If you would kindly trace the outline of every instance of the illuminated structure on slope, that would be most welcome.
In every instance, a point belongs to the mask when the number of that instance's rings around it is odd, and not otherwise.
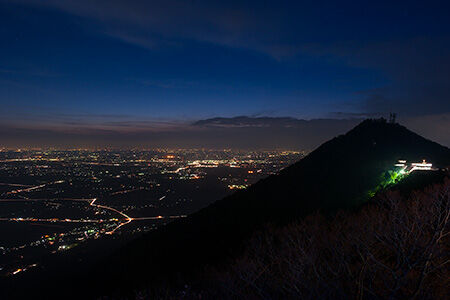
[[[413,172],[418,170],[423,171],[427,171],[434,170],[431,163],[427,163],[424,159],[422,163],[412,163],[408,164],[406,160],[400,160],[395,164],[396,170],[389,170],[382,174],[380,178],[377,186],[373,189],[368,191],[369,198],[371,198],[379,191],[387,188],[388,187],[396,184],[405,178]]]
[[[407,160],[399,160],[397,164],[395,164],[396,167],[400,167],[403,169],[399,172],[406,173],[410,173],[417,170],[428,171],[433,170],[432,163],[427,163],[425,159],[420,163],[411,163],[408,165],[406,161]]]

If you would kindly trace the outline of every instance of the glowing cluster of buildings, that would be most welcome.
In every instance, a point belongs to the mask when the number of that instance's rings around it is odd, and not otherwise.
[[[420,163],[421,162],[410,163],[408,164],[406,160],[398,160],[398,163],[394,165],[397,167],[401,167],[403,172],[406,173],[410,173],[417,170],[425,171],[434,170],[432,164],[433,163],[429,163],[424,160]]]

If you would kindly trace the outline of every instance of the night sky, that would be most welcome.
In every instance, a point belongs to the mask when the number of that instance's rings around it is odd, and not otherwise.
[[[301,119],[334,118],[342,119],[388,115],[392,110],[417,130],[434,132],[433,138],[446,143],[450,134],[450,12],[445,2],[421,1],[315,1],[165,1],[26,0],[10,1],[0,0],[0,113],[1,135],[5,141],[21,132],[23,140],[34,132],[59,132],[67,130],[73,133],[161,131],[211,117],[258,116],[281,117],[287,116]]]

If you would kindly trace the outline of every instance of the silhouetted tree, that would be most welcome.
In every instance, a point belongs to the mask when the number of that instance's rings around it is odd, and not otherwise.
[[[318,214],[308,217],[302,221],[280,230],[269,229],[253,238],[245,255],[236,261],[230,271],[220,277],[224,294],[231,298],[264,299],[300,298],[307,299],[433,299],[444,298],[449,286],[449,273],[450,256],[449,252],[450,212],[449,198],[450,192],[450,182],[448,178],[443,184],[434,186],[423,191],[413,193],[406,199],[398,192],[387,192],[377,196],[376,200],[356,213],[339,213],[330,220]]]

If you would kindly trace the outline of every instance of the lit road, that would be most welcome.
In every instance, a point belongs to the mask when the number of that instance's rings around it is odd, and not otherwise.
[[[0,221],[4,221],[25,222],[42,222],[63,223],[101,223],[106,221],[104,220],[78,219],[69,219],[49,218],[43,218],[45,219],[38,218],[34,218],[30,217],[28,218],[0,218]]]
[[[20,193],[24,192],[28,192],[39,189],[43,188],[49,185],[58,184],[65,182],[62,180],[59,181],[51,182],[52,183],[47,183],[39,185],[26,188],[14,190],[6,193],[8,195]]]
[[[23,187],[31,187],[32,185],[17,184],[13,183],[0,183],[1,186],[8,186]]]
[[[112,230],[105,232],[107,234],[112,234],[117,231],[121,227],[130,223],[133,221],[146,220],[173,219],[183,218],[187,215],[169,216],[157,216],[133,218],[121,211],[112,207],[104,205],[96,204],[97,198],[89,199],[76,199],[66,198],[44,199],[32,199],[25,197],[22,199],[9,199],[11,198],[0,199],[0,202],[22,202],[45,201],[79,201],[88,202],[90,206],[114,212],[122,216],[123,220]],[[56,223],[54,222],[69,223],[99,223],[106,222],[106,220],[78,219],[73,219],[65,218],[67,219],[51,218],[35,218],[31,217],[23,218],[0,218],[0,221],[30,222],[49,222]],[[3,183],[3,185],[7,185],[19,187],[24,187],[22,188],[7,192],[6,195],[25,193],[43,188],[49,185],[64,183],[64,180],[60,180],[54,182],[46,183],[35,186],[30,186],[18,184],[9,184]],[[125,190],[127,191],[117,192],[117,194],[130,192],[134,190]],[[161,200],[166,197],[163,196]]]
[[[93,206],[113,211],[121,215],[125,218],[124,222],[119,223],[119,225],[112,230],[105,233],[108,234],[112,234],[121,227],[132,222],[132,221],[147,220],[171,219],[183,218],[187,216],[186,215],[164,216],[141,217],[135,218],[131,217],[124,213],[114,208],[107,206],[95,204],[97,198],[94,198],[90,203],[91,206]]]
[[[115,195],[124,194],[130,193],[136,191],[142,190],[145,188],[141,187],[139,188],[126,190],[114,192],[110,194],[111,196]]]
[[[88,201],[90,206],[108,210],[121,215],[125,220],[121,222],[112,230],[105,233],[108,234],[112,234],[121,227],[132,222],[134,220],[154,220],[167,218],[170,219],[185,217],[183,216],[169,216],[143,217],[135,219],[129,216],[123,212],[116,209],[112,207],[104,205],[96,204],[97,198],[89,199],[70,199],[64,198],[62,199],[53,199],[53,201],[62,200],[69,201]],[[0,221],[12,221],[35,222],[59,222],[90,223],[96,223],[103,222],[103,220],[86,220],[82,219],[78,220],[68,219],[60,219],[54,218],[50,219],[28,218],[0,218]],[[17,194],[31,191],[43,188],[49,185],[62,183],[65,181],[61,180],[57,181],[15,190],[6,193],[6,195]],[[51,199],[30,199],[25,197],[25,199],[0,199],[0,202],[16,202],[39,201],[52,201]],[[111,195],[126,193],[134,191],[135,190],[127,190],[119,192],[114,193]],[[18,185],[14,184],[14,186],[21,186],[23,185]]]
[[[188,216],[186,215],[174,215],[172,216],[165,216],[147,217],[142,217],[132,218],[133,221],[146,220],[150,220],[167,219],[173,219],[184,218]]]
[[[57,198],[49,199],[45,198],[37,199],[26,199],[8,198],[3,198],[5,199],[0,199],[0,202],[43,202],[47,201],[50,202],[69,201],[76,201],[81,202],[92,201],[92,199],[78,198],[80,199],[70,198]]]
[[[121,223],[111,231],[106,232],[106,234],[113,234],[116,230],[125,225],[131,222],[133,219],[124,213],[114,208],[107,206],[96,204],[95,203],[97,199],[98,198],[94,198],[90,203],[90,205],[96,207],[101,208],[115,212],[125,217],[126,221]]]
[[[171,219],[185,218],[187,215],[154,216],[144,217],[138,217],[134,218],[129,216],[123,212],[116,209],[112,207],[104,205],[96,204],[97,198],[89,199],[85,199],[81,198],[77,199],[71,198],[38,199],[13,199],[0,199],[0,203],[3,202],[43,202],[48,201],[50,202],[67,201],[88,202],[90,206],[106,210],[108,210],[121,215],[124,219],[112,230],[105,232],[107,234],[112,234],[117,231],[121,227],[134,221],[152,220]],[[0,221],[21,222],[38,222],[61,223],[103,223],[112,221],[113,220],[93,219],[73,219],[67,218],[63,219],[57,218],[38,218],[28,217],[24,218],[16,217],[14,218],[0,218]]]

